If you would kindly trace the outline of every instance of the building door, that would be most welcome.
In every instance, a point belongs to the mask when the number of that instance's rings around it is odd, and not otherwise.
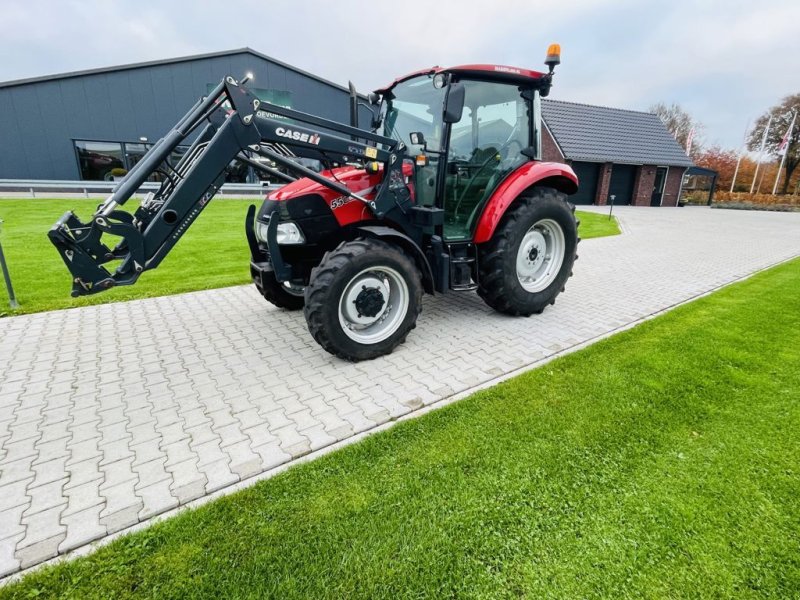
[[[600,169],[601,165],[597,163],[581,162],[575,162],[571,165],[579,181],[579,186],[578,190],[574,195],[570,196],[570,202],[577,205],[589,205],[595,203],[596,193]]]
[[[607,201],[611,204],[611,196],[614,195],[614,205],[627,205],[631,204],[637,166],[633,165],[613,164],[608,193],[609,197]]]
[[[661,206],[665,186],[668,167],[658,167],[656,170],[651,199],[651,206]]]

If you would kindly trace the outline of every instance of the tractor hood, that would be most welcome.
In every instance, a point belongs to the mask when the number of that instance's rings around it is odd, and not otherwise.
[[[319,174],[345,186],[353,192],[361,193],[367,197],[371,197],[373,189],[382,180],[382,171],[371,175],[362,168],[350,166],[345,166],[323,171]],[[268,200],[283,201],[302,196],[313,194],[319,195],[331,201],[340,196],[337,192],[308,178],[301,178],[280,188],[267,196]]]
[[[340,225],[346,225],[370,218],[369,209],[362,203],[348,196],[344,196],[332,189],[306,178],[303,178],[285,185],[267,196],[265,204],[272,202],[288,202],[294,199],[306,198],[310,196],[321,197],[330,208]],[[329,178],[368,199],[374,199],[377,189],[383,178],[383,173],[382,169],[373,174],[367,173],[363,168],[352,166],[344,166],[320,172],[322,176]],[[411,178],[413,173],[413,166],[407,162],[403,166],[403,172],[408,182]],[[413,198],[413,186],[410,186],[412,193]]]

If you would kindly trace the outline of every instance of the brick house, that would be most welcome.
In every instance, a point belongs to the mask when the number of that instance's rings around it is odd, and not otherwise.
[[[543,160],[569,163],[579,177],[580,189],[570,200],[577,204],[607,205],[612,194],[616,205],[629,204],[640,206],[677,206],[685,171],[694,164],[656,115],[649,113],[546,99],[542,103],[542,112],[545,125],[542,134]]]

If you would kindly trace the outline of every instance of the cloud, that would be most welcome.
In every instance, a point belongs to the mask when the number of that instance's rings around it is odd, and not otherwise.
[[[248,46],[326,78],[345,84],[351,78],[361,90],[376,88],[397,76],[426,66],[485,62],[539,68],[549,42],[562,42],[564,64],[558,69],[554,98],[642,109],[657,101],[679,102],[707,125],[706,138],[729,146],[738,144],[745,121],[800,87],[800,44],[794,30],[800,19],[800,4],[795,0],[775,0],[760,3],[714,0],[645,3],[628,0],[577,0],[559,3],[524,0],[482,2],[409,0],[399,5],[353,0],[325,3],[306,0],[244,0],[221,3],[208,0],[158,2],[151,0],[70,0],[63,2],[6,0],[0,30],[0,80],[5,80]]]

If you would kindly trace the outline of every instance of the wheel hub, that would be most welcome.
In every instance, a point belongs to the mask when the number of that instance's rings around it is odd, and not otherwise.
[[[540,248],[534,244],[530,249],[528,253],[528,262],[532,264],[535,263],[540,255]]]
[[[565,247],[565,240],[564,233],[560,225],[551,219],[544,219],[534,224],[526,233],[521,241],[517,255],[516,266],[517,276],[520,283],[525,290],[531,293],[541,291],[551,284],[557,276],[564,259]]]
[[[526,235],[523,241],[519,258],[523,259],[522,264],[518,264],[518,272],[529,277],[533,275],[541,266],[547,257],[547,242],[542,232],[537,230],[533,230]]]
[[[358,316],[374,317],[378,315],[385,304],[385,300],[382,291],[376,287],[367,288],[364,284],[361,291],[353,302],[359,314]]]
[[[353,280],[344,292],[341,309],[347,327],[352,329],[371,325],[379,321],[387,312],[390,308],[390,285],[388,279],[381,277],[379,273],[366,272]]]

